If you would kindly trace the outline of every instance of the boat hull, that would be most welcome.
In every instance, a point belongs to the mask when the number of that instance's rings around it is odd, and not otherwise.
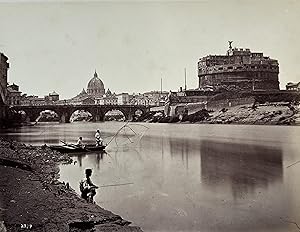
[[[62,145],[52,145],[54,146],[50,146],[49,145],[50,149],[58,151],[64,153],[70,153],[87,152],[104,151],[106,146],[102,145],[103,146],[87,145],[84,148],[75,146],[75,145],[70,146]]]

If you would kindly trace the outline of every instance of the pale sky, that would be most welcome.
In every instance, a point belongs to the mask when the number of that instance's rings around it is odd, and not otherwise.
[[[200,57],[212,54],[225,54],[228,46],[228,40],[233,40],[234,47],[250,48],[252,52],[262,52],[266,55],[278,60],[280,65],[280,74],[279,78],[282,90],[289,81],[300,82],[300,27],[298,23],[300,19],[300,1],[258,0],[220,1],[174,1],[129,1],[55,2],[44,3],[37,1],[30,3],[22,1],[11,3],[0,3],[0,51],[9,57],[10,68],[8,77],[10,83],[20,84],[20,90],[25,93],[43,96],[54,90],[60,94],[62,98],[69,98],[74,96],[87,86],[88,81],[92,78],[95,68],[104,84],[105,88],[117,93],[124,92],[134,93],[156,90],[160,90],[160,79],[163,78],[163,89],[167,91],[172,90],[177,90],[184,85],[184,68],[187,67],[187,82],[188,88],[198,88],[197,62]]]

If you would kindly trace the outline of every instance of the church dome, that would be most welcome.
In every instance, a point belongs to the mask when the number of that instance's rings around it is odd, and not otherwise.
[[[99,78],[97,73],[95,70],[94,76],[89,82],[87,88],[87,94],[94,96],[99,96],[99,97],[104,95],[105,93],[104,85],[100,78]]]

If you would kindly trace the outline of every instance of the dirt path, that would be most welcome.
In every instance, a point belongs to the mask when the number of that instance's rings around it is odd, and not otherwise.
[[[142,231],[137,227],[131,227],[129,222],[124,220],[119,216],[112,213],[94,204],[88,204],[77,195],[74,191],[58,181],[58,162],[72,162],[69,157],[53,151],[47,148],[36,148],[30,147],[16,143],[11,143],[0,140],[0,232],[5,231],[34,231],[38,232],[65,231]]]

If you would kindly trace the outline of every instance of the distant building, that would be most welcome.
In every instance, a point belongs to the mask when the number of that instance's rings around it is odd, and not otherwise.
[[[249,50],[251,49],[233,48],[231,47],[232,41],[229,41],[229,48],[226,55],[210,55],[199,59],[198,66],[199,89],[207,89],[207,88],[215,90],[223,89],[232,90],[279,90],[279,82],[278,78],[279,70],[279,65],[277,60],[264,56],[263,53],[254,53]]]
[[[3,125],[3,120],[7,118],[7,108],[6,104],[7,88],[7,74],[9,67],[8,58],[2,53],[0,53],[0,127],[2,123]]]
[[[86,89],[82,89],[82,91],[74,97],[67,101],[69,102],[69,103],[77,105],[78,104],[84,104],[88,101],[91,102],[95,102],[95,98],[88,95],[86,91],[84,90]]]
[[[23,92],[19,91],[19,86],[13,83],[13,84],[8,86],[7,89],[6,103],[11,106],[14,105],[20,105],[21,103],[21,97],[22,99],[21,94]]]
[[[44,97],[39,97],[34,95],[30,95],[28,96],[25,94],[23,94],[21,98],[20,104],[23,105],[44,105],[46,104],[45,99]]]
[[[95,99],[95,103],[97,104],[104,105],[117,105],[118,103],[118,99],[115,93],[110,93],[112,92],[108,89],[106,93],[102,97],[98,98]]]
[[[100,78],[99,78],[97,73],[95,70],[94,76],[89,82],[87,88],[87,94],[96,97],[102,97],[105,93],[104,85]]]
[[[162,91],[149,91],[151,92],[146,92],[142,94],[140,94],[140,93],[136,95],[134,94],[130,96],[130,104],[139,105],[153,106],[157,106],[164,105],[167,100],[168,95],[169,93],[165,91],[161,92]]]
[[[103,82],[101,80],[98,76],[97,72],[95,70],[94,76],[88,83],[86,92],[84,88],[78,95],[77,95],[69,100],[67,101],[71,104],[104,104],[103,96],[105,95],[105,91]]]
[[[49,93],[49,95],[47,97],[49,101],[51,101],[55,102],[59,100],[59,94],[54,91],[51,93]]]
[[[48,93],[50,94],[43,97],[39,97],[34,95],[29,95],[25,94],[21,95],[20,102],[21,105],[43,105],[60,104],[65,104],[68,102],[65,100],[59,100],[59,94],[57,94],[54,90],[52,93]]]
[[[300,89],[300,82],[296,83],[289,82],[288,84],[287,82],[286,89],[286,90],[291,91],[299,91]]]
[[[129,104],[129,101],[130,97],[128,93],[121,93],[116,95],[117,99],[117,104],[120,105],[125,105]]]
[[[49,95],[44,96],[45,105],[46,104],[56,104],[59,100],[59,94],[57,94],[54,90],[53,92],[48,94]]]
[[[7,74],[9,67],[8,58],[2,53],[0,53],[0,105],[4,105],[6,101],[7,87]]]

